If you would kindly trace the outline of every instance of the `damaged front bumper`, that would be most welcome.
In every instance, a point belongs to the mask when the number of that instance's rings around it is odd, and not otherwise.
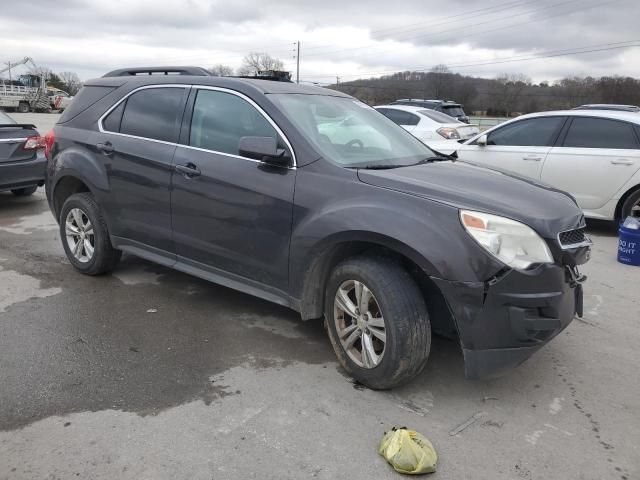
[[[584,278],[579,275],[575,266],[562,266],[554,264],[545,264],[529,271],[506,270],[487,282],[457,282],[433,278],[445,298],[454,317],[463,351],[465,364],[465,375],[469,378],[483,378],[497,376],[520,364],[565,328],[577,314],[582,315],[582,282]]]

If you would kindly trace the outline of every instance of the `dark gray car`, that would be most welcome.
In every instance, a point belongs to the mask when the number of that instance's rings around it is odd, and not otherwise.
[[[38,187],[44,185],[46,159],[42,151],[45,147],[44,139],[39,134],[34,125],[30,124],[19,124],[5,113],[0,110],[0,191],[12,191],[15,196],[26,196],[34,193]]]
[[[373,388],[390,388],[414,377],[426,365],[433,331],[456,338],[463,349],[467,376],[489,376],[519,364],[566,327],[582,306],[582,279],[576,267],[588,259],[589,249],[582,213],[571,196],[547,186],[438,155],[378,112],[353,98],[339,92],[285,82],[205,76],[200,70],[185,67],[178,75],[135,75],[149,70],[119,71],[88,82],[54,128],[46,188],[51,209],[59,222],[63,245],[73,267],[91,276],[113,270],[123,251],[298,310],[303,319],[325,318],[332,344],[342,366],[357,380]]]

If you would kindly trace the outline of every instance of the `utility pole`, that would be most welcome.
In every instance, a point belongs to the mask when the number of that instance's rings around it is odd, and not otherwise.
[[[340,77],[338,76],[336,76],[336,90],[340,91],[339,90],[339,87]]]
[[[299,83],[299,79],[300,61],[300,41],[296,41],[297,45],[296,66],[296,83],[300,84]]]

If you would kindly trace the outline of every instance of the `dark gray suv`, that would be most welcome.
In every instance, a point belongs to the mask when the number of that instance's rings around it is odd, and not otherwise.
[[[456,338],[462,347],[468,377],[494,375],[519,364],[562,330],[582,308],[582,279],[576,267],[588,259],[590,248],[581,211],[569,194],[507,174],[440,156],[382,115],[356,99],[335,91],[261,79],[210,77],[197,68],[160,68],[117,71],[87,82],[51,133],[46,188],[51,210],[59,222],[63,246],[73,267],[90,276],[113,270],[123,251],[292,308],[304,319],[324,318],[332,345],[342,366],[357,380],[373,388],[390,388],[412,378],[425,366],[430,349],[432,331]]]

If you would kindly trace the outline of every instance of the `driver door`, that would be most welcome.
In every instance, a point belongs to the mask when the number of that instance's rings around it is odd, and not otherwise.
[[[194,87],[188,103],[181,139],[175,153],[174,164],[177,170],[173,172],[171,197],[173,236],[179,263],[231,279],[242,279],[242,284],[253,283],[264,292],[274,286],[279,297],[288,289],[288,259],[293,210],[293,199],[296,171],[294,166],[276,166],[241,156],[239,152],[239,139],[245,136],[273,136],[288,150],[281,133],[267,115],[252,102],[242,95],[228,90],[209,87]]]

